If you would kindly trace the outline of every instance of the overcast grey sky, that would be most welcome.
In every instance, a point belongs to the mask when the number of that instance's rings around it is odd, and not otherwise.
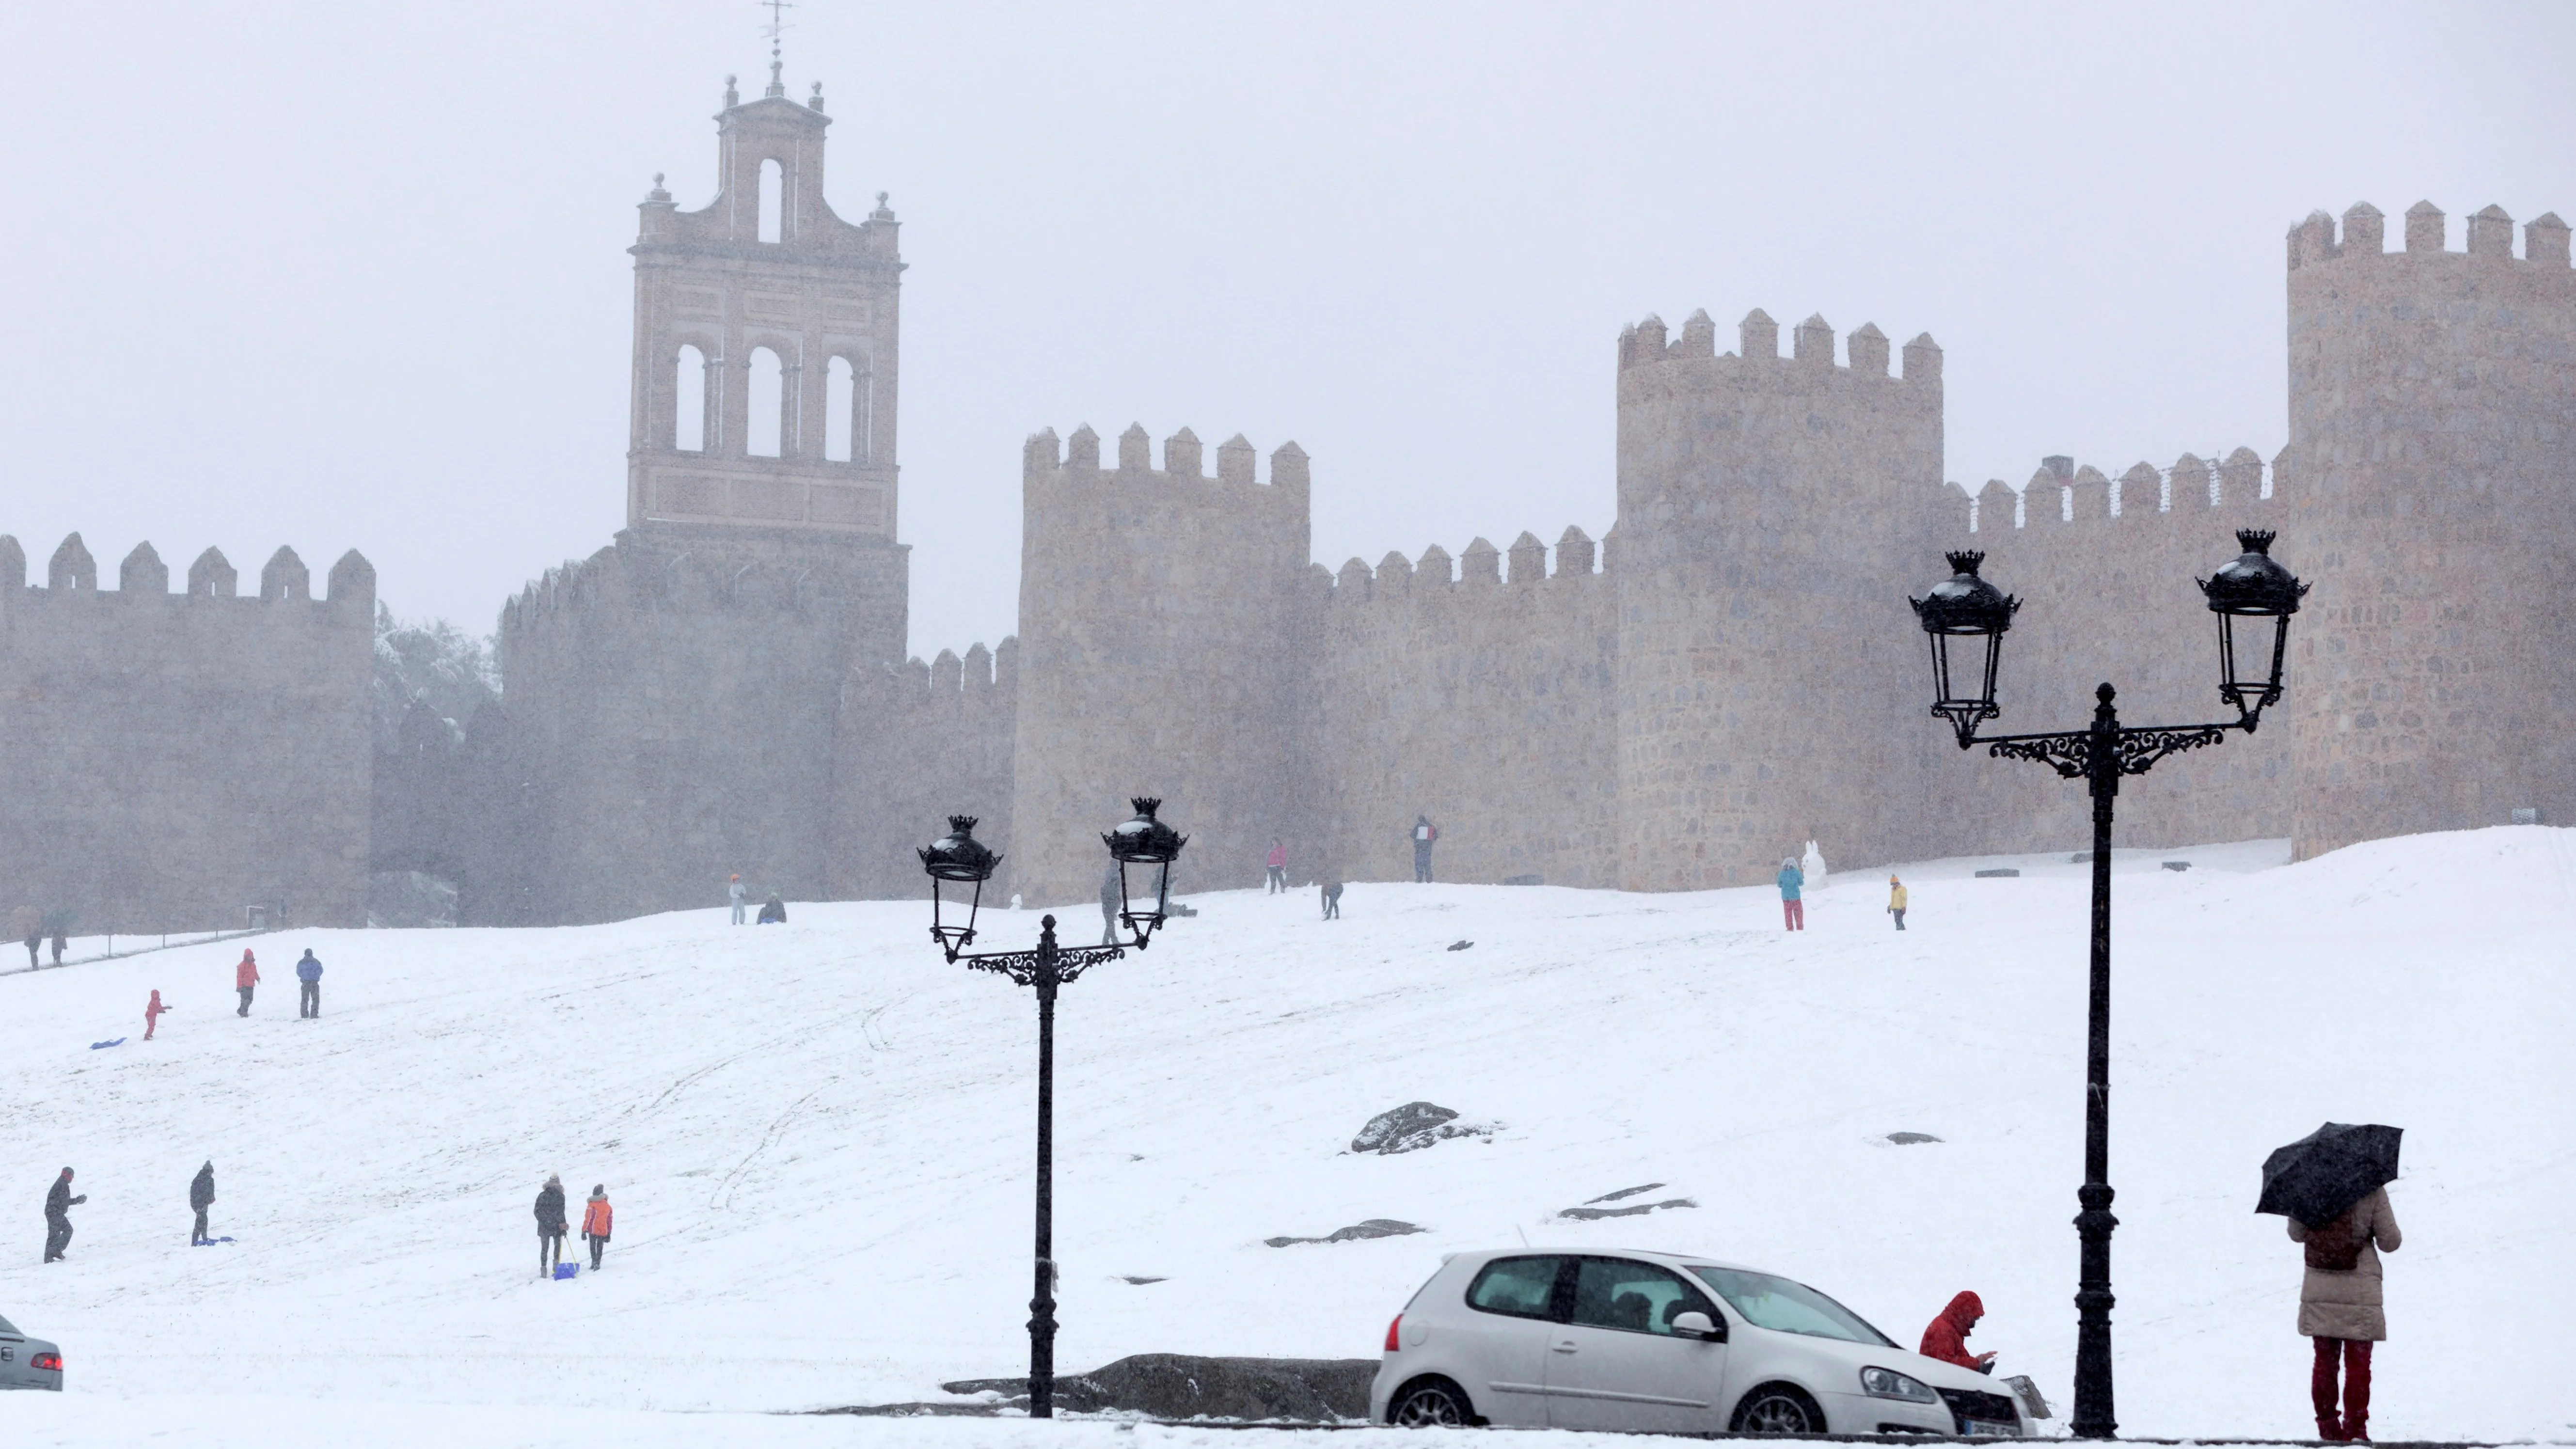
[[[1947,351],[1949,477],[2021,481],[2051,451],[2105,466],[2284,441],[2282,233],[2310,209],[2432,200],[2460,220],[2483,204],[2576,217],[2576,5],[1879,6],[993,5],[801,0],[784,43],[791,94],[822,79],[833,115],[830,201],[855,218],[885,189],[905,226],[902,530],[913,551],[912,649],[925,656],[1014,628],[1020,441],[1046,425],[1297,442],[1315,459],[1315,554],[1324,561],[1612,523],[1613,344],[1623,322],[1707,308],[1725,330],[1747,310],[1936,337]],[[686,208],[710,199],[722,79],[765,80],[764,11],[750,2],[7,6],[0,13],[7,195],[0,525],[41,562],[78,528],[105,571],[145,537],[178,569],[211,542],[249,574],[283,541],[319,572],[352,545],[374,560],[391,607],[488,631],[505,596],[550,565],[603,545],[622,522],[634,208],[658,170]]]

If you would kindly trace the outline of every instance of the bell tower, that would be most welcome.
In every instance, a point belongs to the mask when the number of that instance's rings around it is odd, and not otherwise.
[[[803,102],[788,98],[776,61],[764,95],[745,104],[729,78],[718,122],[718,192],[701,210],[681,212],[659,178],[643,204],[637,245],[628,527],[668,523],[894,539],[897,513],[898,225],[881,192],[876,209],[856,225],[839,218],[824,199],[826,116],[820,81]]]

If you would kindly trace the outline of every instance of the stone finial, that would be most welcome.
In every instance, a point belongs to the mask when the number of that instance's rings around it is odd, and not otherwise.
[[[2525,257],[2527,261],[2565,268],[2570,265],[2570,227],[2553,212],[2547,212],[2525,224]]]
[[[2511,258],[2513,242],[2513,220],[2500,206],[2491,204],[2472,215],[2468,221],[2467,251],[2471,255],[2502,260]]]
[[[1749,361],[1775,360],[1778,356],[1778,324],[1757,306],[1744,317],[1739,326],[1741,356]]]
[[[807,103],[809,108],[818,113],[822,113],[826,110],[823,92],[823,83],[818,80],[812,83],[811,95]]]
[[[729,75],[725,78],[724,107],[729,110],[740,105],[736,76]]]
[[[1569,525],[1560,536],[1556,546],[1556,571],[1559,576],[1570,574],[1587,577],[1595,571],[1597,553],[1596,546],[1586,533],[1577,526]]]
[[[1065,468],[1096,473],[1100,462],[1100,438],[1095,431],[1086,423],[1079,426],[1067,441]]]
[[[1164,470],[1170,477],[1196,479],[1203,477],[1203,453],[1201,443],[1192,430],[1185,426],[1166,440],[1164,448]]]
[[[2438,253],[2444,251],[2445,229],[2445,214],[2427,200],[2420,201],[2408,210],[2405,217],[2405,251],[2411,254]]]
[[[1257,453],[1255,447],[1239,432],[1217,447],[1217,477],[1223,484],[1249,486],[1255,483]]]
[[[27,563],[23,549],[14,536],[0,534],[0,592],[13,595],[25,587]]]
[[[309,570],[290,547],[281,546],[263,568],[261,575],[261,601],[276,602],[287,600],[306,601],[310,598]]]
[[[1139,423],[1131,423],[1130,427],[1122,433],[1119,440],[1119,471],[1140,473],[1151,471],[1151,444],[1149,436]]]
[[[1461,571],[1461,582],[1470,585],[1497,585],[1501,582],[1500,563],[1500,551],[1487,539],[1479,536],[1472,540],[1460,557]]]
[[[1907,343],[1903,350],[1903,378],[1908,382],[1940,383],[1943,373],[1943,351],[1928,332],[1923,332]]]
[[[189,596],[203,598],[231,598],[236,596],[238,575],[235,569],[218,549],[208,546],[190,566],[187,577]]]
[[[1052,428],[1048,427],[1028,437],[1024,443],[1023,458],[1024,480],[1061,468],[1061,443]]]
[[[889,224],[895,222],[896,217],[889,204],[890,193],[882,190],[876,194],[876,205],[869,217],[869,222]]]
[[[665,188],[665,174],[658,172],[654,174],[652,187],[648,192],[645,204],[656,206],[669,206],[673,204],[672,194]]]
[[[1531,532],[1524,530],[1516,539],[1509,552],[1509,581],[1516,584],[1542,582],[1547,574],[1545,545]]]
[[[335,604],[355,602],[372,610],[375,599],[376,575],[372,564],[353,548],[347,552],[333,565],[326,578],[327,600]]]
[[[2340,253],[2347,255],[2377,256],[2385,251],[2385,218],[2378,208],[2366,201],[2357,201],[2343,215]]]
[[[97,588],[96,564],[76,530],[67,536],[49,561],[47,588],[54,592],[95,592]]]
[[[1291,439],[1271,454],[1271,486],[1295,491],[1302,494],[1308,490],[1310,483],[1309,458],[1299,446]]]
[[[119,589],[121,594],[132,595],[150,594],[165,595],[169,592],[169,570],[149,541],[139,543],[121,562],[119,574]]]
[[[1793,334],[1793,356],[1795,360],[1812,366],[1830,368],[1834,361],[1834,331],[1819,312],[1798,325]]]
[[[1445,586],[1454,582],[1454,561],[1444,548],[1435,543],[1425,549],[1416,568],[1415,575],[1417,581],[1430,581]]]
[[[1874,324],[1866,322],[1845,340],[1850,370],[1856,374],[1882,378],[1888,375],[1890,356],[1890,340]]]
[[[1713,358],[1715,354],[1715,325],[1704,308],[1693,312],[1683,325],[1678,344],[1672,350],[1672,355],[1699,358]]]

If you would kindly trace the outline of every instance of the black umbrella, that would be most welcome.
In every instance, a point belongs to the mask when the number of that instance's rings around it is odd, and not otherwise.
[[[2374,1124],[2351,1125],[2328,1122],[2307,1137],[2271,1152],[2264,1163],[2257,1213],[2286,1215],[2313,1229],[2333,1221],[2373,1191],[2397,1178],[2401,1128]]]

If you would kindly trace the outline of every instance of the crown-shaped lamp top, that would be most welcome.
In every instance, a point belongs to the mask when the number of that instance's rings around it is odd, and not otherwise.
[[[2243,553],[2199,585],[2214,613],[2279,617],[2295,614],[2309,587],[2268,554],[2276,535],[2269,530],[2241,529],[2235,533]]]
[[[1152,797],[1133,797],[1130,803],[1139,813],[1102,837],[1116,860],[1129,864],[1149,864],[1166,863],[1176,858],[1187,839],[1155,816],[1162,801]]]
[[[2021,601],[2005,594],[1978,575],[1985,555],[1978,551],[1956,551],[1944,555],[1954,574],[1930,588],[1922,599],[1908,599],[1925,631],[1934,634],[1973,635],[2000,634],[2008,630]]]

